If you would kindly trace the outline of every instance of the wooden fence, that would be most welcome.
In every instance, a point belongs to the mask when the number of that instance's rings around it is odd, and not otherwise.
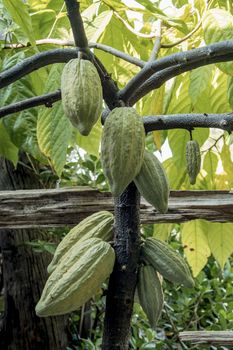
[[[113,199],[110,193],[100,191],[86,187],[77,187],[75,188],[48,189],[42,190],[32,190],[4,191],[0,192],[0,228],[21,228],[73,226],[89,215],[101,210],[106,210],[113,211]],[[184,222],[195,219],[203,219],[214,222],[233,222],[233,192],[229,191],[172,191],[169,200],[169,209],[167,214],[160,214],[150,205],[143,198],[141,202],[141,223],[169,223]]]

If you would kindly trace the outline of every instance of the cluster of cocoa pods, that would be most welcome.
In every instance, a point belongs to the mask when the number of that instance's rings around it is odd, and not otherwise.
[[[108,241],[112,240],[112,234],[113,216],[110,212],[102,211],[89,216],[83,220],[68,233],[58,245],[52,260],[47,269],[50,275],[45,285],[40,299],[36,306],[36,312],[38,316],[51,316],[63,314],[76,310],[101,290],[102,285],[112,272],[115,260],[115,253]]]
[[[186,287],[190,288],[195,285],[188,266],[183,258],[175,250],[171,248],[169,244],[153,237],[148,238],[142,242],[141,249],[140,264],[138,278],[137,291],[140,303],[149,321],[151,328],[155,327],[163,309],[163,301],[162,278],[163,278],[173,283],[177,283],[182,284]]]
[[[114,217],[109,211],[101,211],[88,217],[82,221],[69,232],[58,245],[52,260],[47,269],[49,276],[44,288],[40,299],[36,307],[36,311],[37,315],[43,317],[64,314],[78,309],[93,296],[101,291],[102,284],[106,281],[112,272],[115,260],[115,253],[110,243],[113,239],[113,233]],[[187,287],[193,287],[193,280],[186,262],[166,243],[155,238],[148,238],[142,242],[138,272],[137,293],[142,307],[149,320],[151,327],[155,327],[161,313],[163,306],[163,294],[161,282],[162,280],[161,276],[170,281],[176,283],[180,283]]]
[[[102,285],[110,275],[113,269],[115,258],[114,250],[109,242],[113,239],[113,229],[114,219],[112,213],[105,211],[101,211],[86,218],[71,230],[63,239],[58,246],[51,262],[48,267],[49,278],[46,283],[39,301],[36,307],[37,316],[49,316],[63,314],[73,311],[79,308],[101,289]],[[143,120],[132,107],[119,107],[110,112],[105,122],[101,145],[101,159],[104,172],[108,180],[113,196],[119,196],[133,180],[142,196],[161,213],[166,213],[168,208],[169,187],[167,177],[162,165],[155,155],[145,150],[145,133]],[[166,243],[155,238],[148,238],[142,241],[138,271],[137,293],[142,307],[147,316],[151,326],[155,327],[163,307],[162,277],[174,283],[180,283],[187,287],[192,287],[194,283],[186,262]],[[88,135],[98,119],[102,109],[102,89],[100,79],[97,71],[92,62],[78,58],[68,62],[65,66],[62,74],[61,83],[62,100],[64,111],[73,125],[83,135]],[[190,178],[190,182],[194,183],[200,168],[200,158],[197,153],[199,149],[194,141],[190,141],[187,145],[187,168]]]

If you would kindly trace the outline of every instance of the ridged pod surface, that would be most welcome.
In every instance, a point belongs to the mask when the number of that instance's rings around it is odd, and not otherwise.
[[[149,321],[151,328],[155,328],[158,320],[162,312],[164,299],[163,294],[161,283],[157,273],[154,268],[150,265],[142,265],[139,269],[138,278],[137,289],[139,301]]]
[[[47,270],[49,274],[55,269],[59,261],[70,248],[79,241],[80,242],[84,240],[84,239],[88,239],[93,237],[100,238],[105,241],[110,241],[113,237],[112,227],[114,222],[114,218],[111,212],[105,211],[100,211],[88,217],[83,220],[76,226],[72,228],[69,232],[62,240],[57,247],[51,263],[48,265]]]
[[[61,78],[61,92],[63,109],[65,113],[70,120],[73,126],[77,128],[81,134],[85,136],[89,134],[93,126],[97,121],[101,113],[103,100],[102,91],[102,87],[99,75],[94,65],[90,61],[77,58],[69,61],[64,67]]]
[[[161,213],[166,213],[168,209],[169,186],[167,177],[162,165],[155,155],[147,151],[145,151],[143,163],[140,171],[136,177],[135,177],[134,181],[139,191],[143,197]]]
[[[186,157],[187,171],[189,176],[190,182],[190,184],[194,185],[196,182],[196,178],[200,170],[201,162],[201,157],[199,145],[197,141],[193,140],[189,141],[188,141],[186,145]]]
[[[66,254],[57,266],[56,268],[47,280],[40,299],[36,306],[36,314],[42,317],[65,314],[72,311],[76,310],[80,307],[99,291],[103,282],[108,278],[112,271],[115,259],[115,254],[113,249],[110,244],[97,238],[93,238],[84,241],[80,244],[76,243]]]
[[[101,159],[104,173],[106,176],[109,182],[111,190],[114,196],[120,195],[139,172],[143,161],[145,142],[145,132],[142,119],[137,113],[134,108],[128,107],[119,107],[121,108],[116,108],[110,112],[105,122],[102,138],[101,147]]]
[[[155,270],[159,272],[163,277],[171,282],[180,283],[187,287],[193,287],[194,283],[189,269],[184,259],[166,243],[162,241],[155,238],[149,237],[145,241],[141,248],[141,258],[145,263],[153,266]]]

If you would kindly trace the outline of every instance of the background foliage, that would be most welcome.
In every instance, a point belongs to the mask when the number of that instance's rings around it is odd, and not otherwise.
[[[226,329],[232,327],[232,313],[226,311],[231,305],[232,286],[230,280],[232,273],[229,257],[233,251],[233,224],[212,223],[196,220],[178,226],[161,224],[146,229],[147,233],[172,242],[185,255],[195,277],[197,277],[195,290],[182,290],[166,284],[166,305],[161,323],[156,333],[150,330],[140,308],[136,305],[133,326],[132,348],[144,349],[155,348],[151,341],[155,336],[158,341],[156,348],[161,349],[165,337],[168,350],[172,348],[171,341],[180,329]],[[174,0],[170,1],[158,0],[124,1],[106,0],[102,1],[82,0],[81,4],[86,33],[89,41],[106,44],[146,61],[150,56],[154,41],[151,34],[155,31],[158,21],[162,21],[162,45],[157,58],[177,52],[232,38],[233,22],[233,5],[231,0]],[[41,107],[28,110],[3,118],[0,123],[0,155],[17,164],[19,151],[26,152],[32,168],[40,177],[46,188],[50,176],[57,178],[61,186],[80,185],[86,184],[103,189],[107,189],[99,158],[99,145],[101,134],[101,124],[97,124],[88,139],[78,134],[63,114],[61,102],[56,102],[52,108]],[[63,0],[27,0],[0,0],[0,69],[4,70],[17,64],[33,54],[58,47],[54,44],[39,44],[38,40],[55,38],[67,41],[73,40]],[[183,130],[155,131],[147,136],[147,147],[159,155],[166,169],[172,189],[198,189],[202,190],[231,189],[233,184],[232,143],[232,136],[218,130],[196,129],[193,133],[193,138],[197,140],[201,146],[202,164],[196,185],[190,186],[186,171],[185,146],[190,137],[188,132]],[[230,112],[233,107],[233,62],[202,67],[178,76],[143,98],[135,107],[141,115],[157,114],[200,113],[221,113]],[[55,90],[60,87],[60,77],[63,65],[56,64],[37,70],[0,91],[0,106]],[[100,50],[93,50],[117,82],[119,87],[123,87],[135,73],[139,71],[138,67]],[[14,44],[29,45],[18,49]],[[41,167],[35,167],[35,160],[39,160]],[[97,348],[91,342],[87,347],[91,349]],[[96,330],[94,341],[100,333]],[[44,165],[49,165],[51,170],[45,169]]]

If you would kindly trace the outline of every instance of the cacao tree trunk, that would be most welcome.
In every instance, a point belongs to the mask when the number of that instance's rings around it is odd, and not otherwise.
[[[110,278],[106,301],[106,307],[104,327],[103,341],[102,350],[127,350],[129,346],[130,324],[133,308],[135,288],[136,288],[139,255],[140,239],[139,227],[140,221],[139,212],[140,204],[140,196],[133,182],[131,183],[125,191],[115,201],[115,232],[114,247],[116,254],[116,261],[113,272]]]
[[[5,311],[0,323],[0,349],[9,350],[61,350],[65,349],[67,342],[66,327],[67,317],[40,318],[35,315],[35,306],[39,298],[47,277],[46,267],[51,259],[46,253],[35,253],[30,246],[25,243],[32,241],[32,240],[43,239],[44,234],[38,230],[30,230],[23,229],[19,230],[0,230],[0,244],[3,260],[4,295]],[[41,187],[39,182],[33,172],[29,172],[24,166],[18,166],[16,170],[11,163],[3,159],[0,159],[0,190],[34,189]]]

